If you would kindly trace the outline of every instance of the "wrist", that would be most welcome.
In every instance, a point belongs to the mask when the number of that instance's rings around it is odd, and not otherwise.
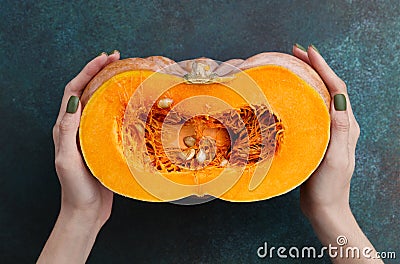
[[[344,203],[342,204],[337,204],[329,206],[321,206],[313,208],[313,210],[306,215],[306,216],[312,224],[320,224],[332,222],[339,223],[348,219],[352,218],[353,216],[351,209],[348,203]]]
[[[60,212],[51,234],[37,262],[38,263],[85,263],[86,260],[94,243],[101,226],[95,221],[76,211],[71,211],[64,208]]]
[[[61,224],[67,227],[72,231],[82,232],[88,235],[92,235],[96,236],[100,230],[104,223],[102,223],[96,215],[81,211],[76,209],[72,209],[66,208],[61,207],[61,209],[58,217],[57,222],[61,222]]]
[[[339,236],[346,236],[348,239],[355,230],[359,229],[358,225],[351,211],[350,206],[346,206],[328,207],[321,208],[313,214],[308,216],[308,218],[312,226],[314,231],[323,245],[335,244]]]
[[[316,192],[307,188],[310,187],[306,185],[301,187],[300,194],[300,203],[301,209],[304,215],[311,221],[317,221],[321,218],[331,217],[335,215],[347,215],[352,213],[350,208],[349,201],[350,186],[344,186],[340,191]]]

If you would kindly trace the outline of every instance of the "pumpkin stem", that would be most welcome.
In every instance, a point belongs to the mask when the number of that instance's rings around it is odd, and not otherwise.
[[[203,62],[194,61],[192,64],[192,69],[190,73],[186,74],[183,76],[187,84],[204,84],[219,83],[232,80],[235,76],[222,76],[224,77],[219,76],[214,72],[212,70],[211,66]]]

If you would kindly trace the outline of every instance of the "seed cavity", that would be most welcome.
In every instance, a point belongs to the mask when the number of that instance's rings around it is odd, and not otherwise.
[[[279,142],[283,141],[284,128],[280,120],[264,105],[246,105],[233,109],[216,113],[213,117],[206,114],[192,117],[186,113],[177,111],[173,108],[175,101],[167,97],[161,97],[151,108],[150,114],[143,107],[139,108],[135,114],[143,126],[135,127],[136,122],[128,129],[132,129],[132,139],[145,140],[147,151],[153,167],[162,172],[183,172],[187,170],[201,170],[207,167],[223,167],[251,166],[273,156],[275,152],[279,151]],[[173,134],[168,144],[173,143],[174,147],[169,150],[163,146],[162,131],[163,124],[170,126],[180,126],[186,124],[194,128],[194,131],[178,139],[179,134]],[[162,107],[170,106],[172,108],[161,109],[158,105]],[[193,141],[190,137],[196,138],[195,143],[191,146]],[[141,133],[144,128],[144,139]]]
[[[173,100],[169,98],[165,98],[160,100],[159,100],[157,105],[158,105],[159,108],[164,109],[168,108],[172,105],[173,101]]]
[[[196,138],[193,136],[185,136],[183,140],[186,146],[188,147],[192,147],[194,146],[196,142]]]

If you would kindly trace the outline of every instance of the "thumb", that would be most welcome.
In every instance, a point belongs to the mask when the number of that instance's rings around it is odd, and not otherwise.
[[[81,114],[81,104],[79,100],[79,97],[75,96],[71,96],[68,102],[66,111],[61,120],[59,126],[59,152],[66,155],[73,156],[80,152],[78,150],[76,139],[77,134],[80,122]]]
[[[337,166],[341,166],[346,165],[342,162],[349,160],[348,146],[350,125],[349,117],[347,109],[347,102],[346,98],[344,94],[336,94],[333,101],[334,107],[331,107],[331,137],[327,154],[330,161],[334,161],[338,161],[338,165],[337,163],[331,165]]]

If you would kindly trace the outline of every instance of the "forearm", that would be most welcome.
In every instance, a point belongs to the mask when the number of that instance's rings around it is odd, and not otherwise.
[[[332,210],[320,210],[318,214],[309,218],[315,232],[323,245],[329,248],[329,244],[338,249],[332,252],[337,254],[337,256],[332,255],[332,262],[337,264],[350,263],[383,263],[380,259],[376,259],[376,252],[373,246],[360,228],[349,207],[347,206]],[[338,241],[338,237],[342,236],[342,240]],[[340,253],[340,247],[342,247],[342,256]],[[358,255],[356,251],[360,252]]]
[[[69,213],[61,211],[54,227],[37,262],[38,263],[85,263],[86,260],[92,248],[101,226],[94,221],[90,221],[82,216],[78,213]]]

